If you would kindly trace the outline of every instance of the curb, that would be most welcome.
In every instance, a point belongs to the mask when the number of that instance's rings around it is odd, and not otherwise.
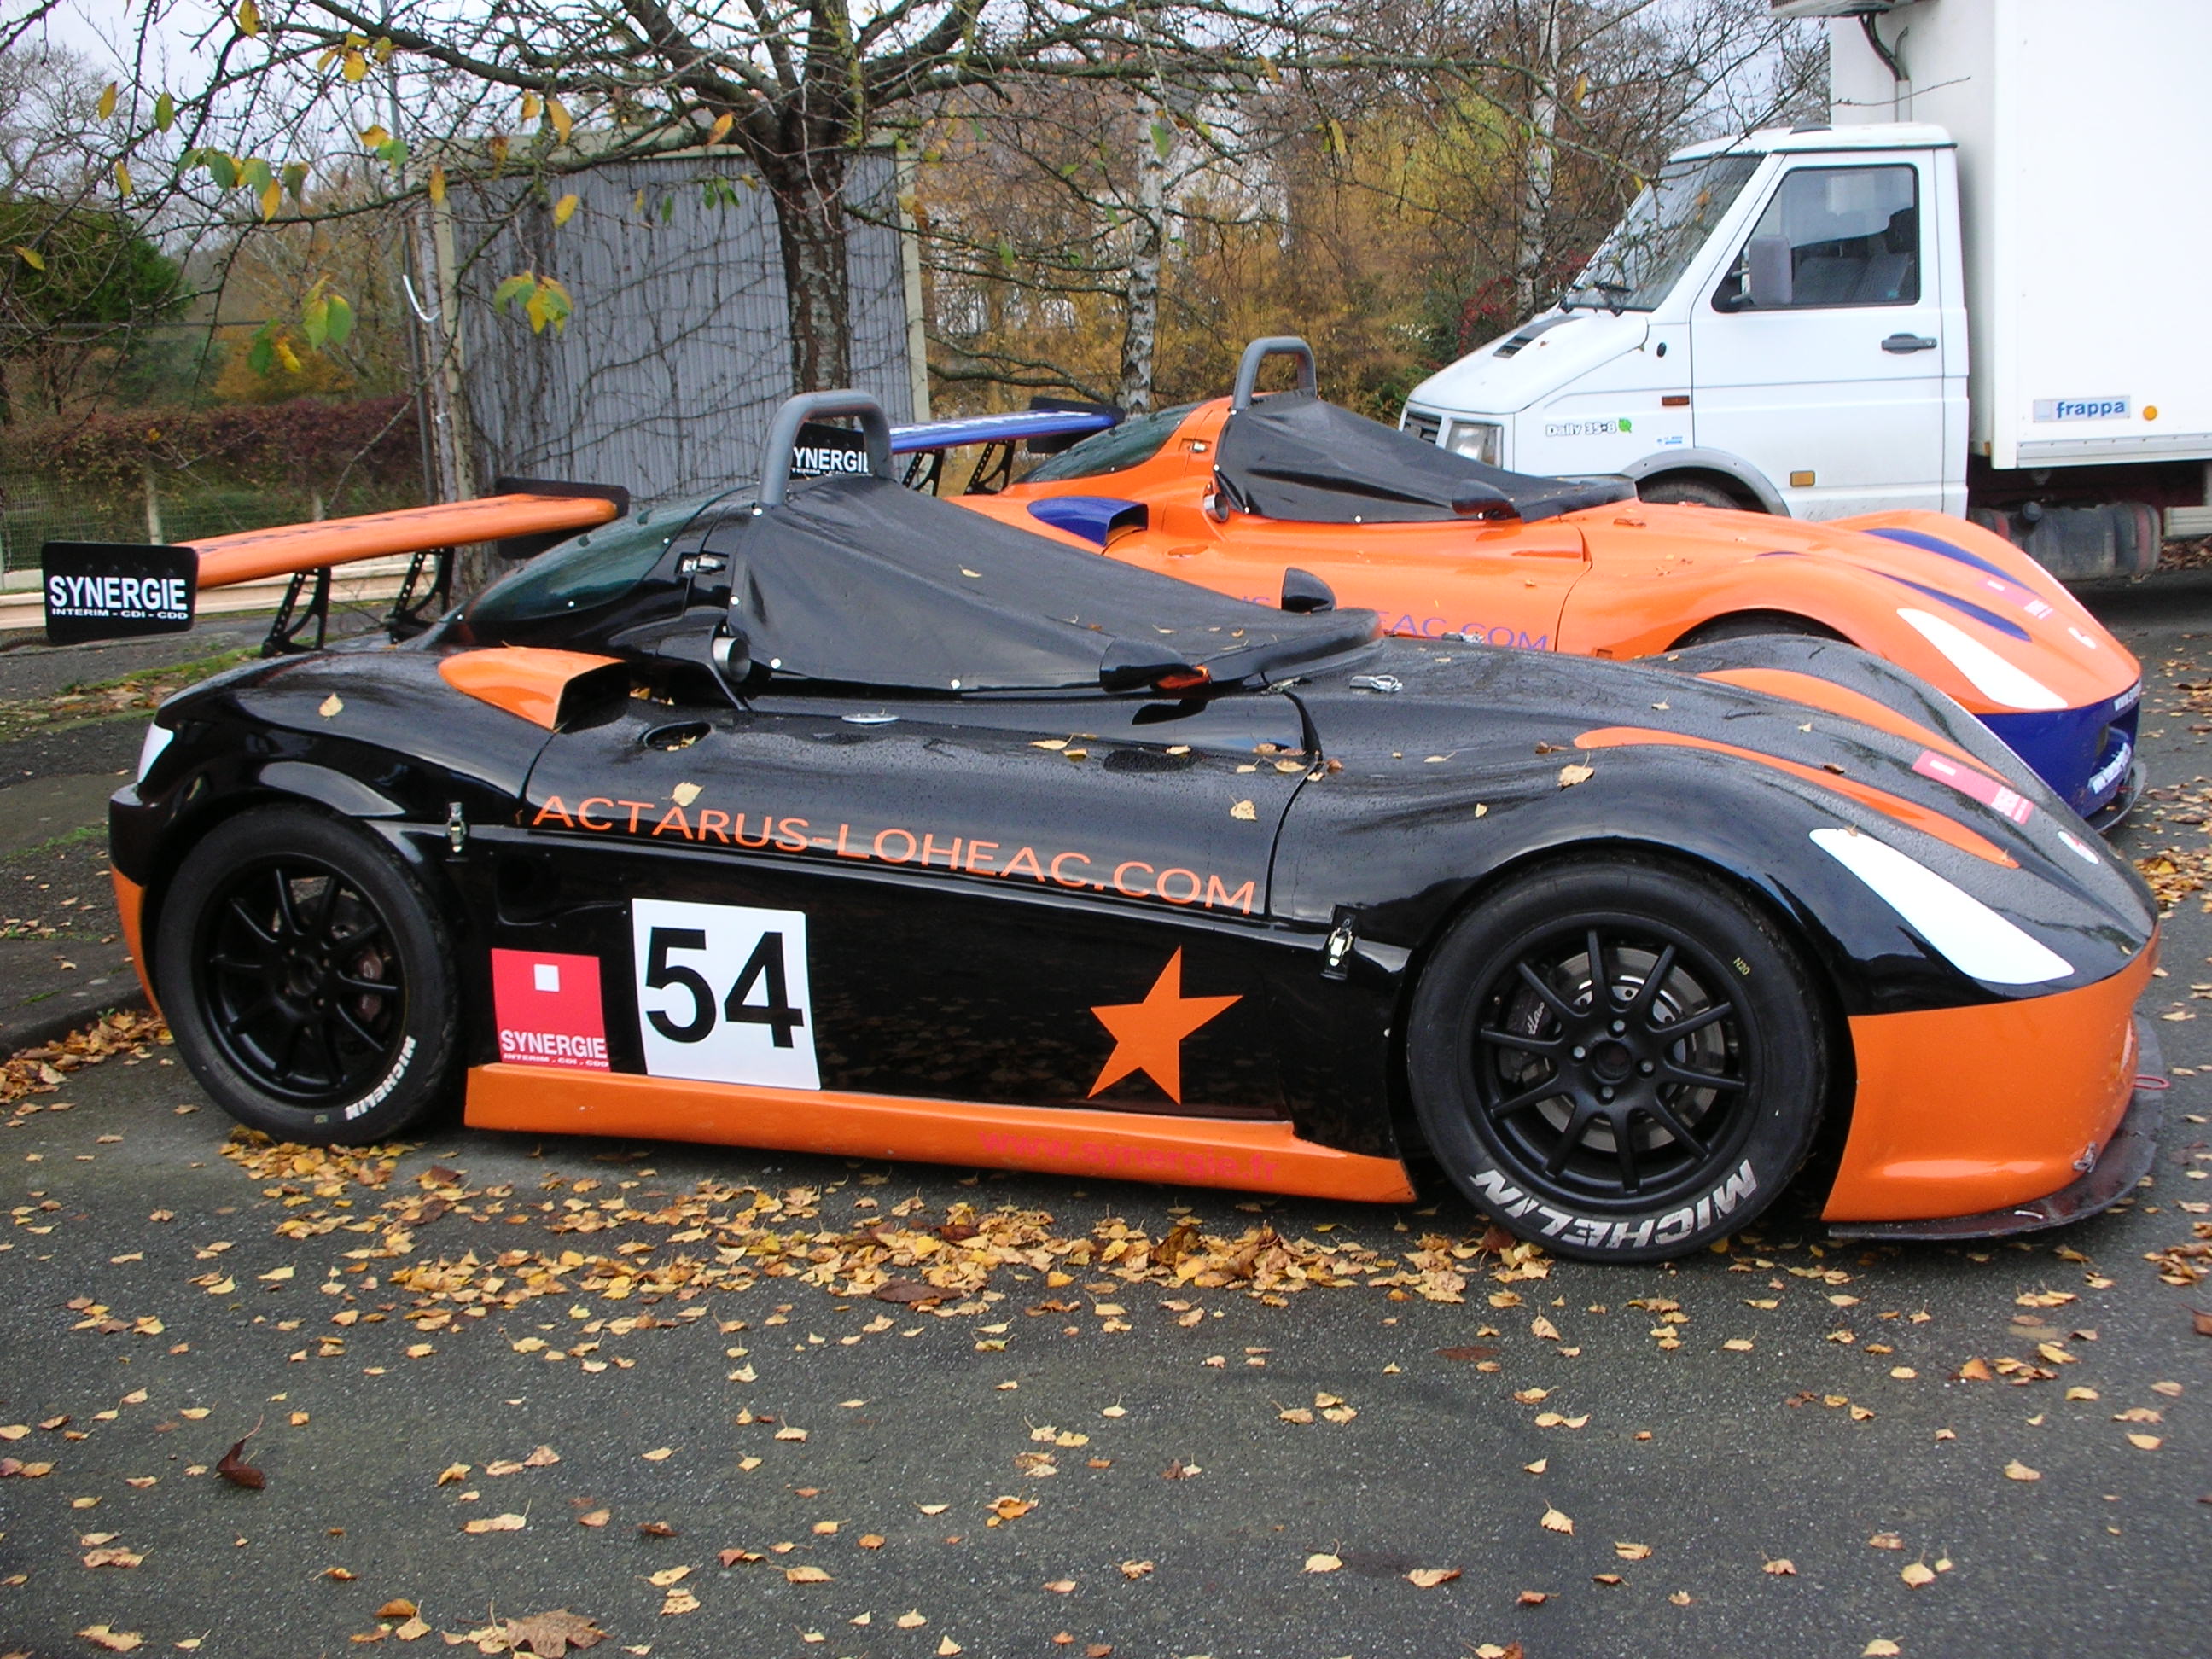
[[[11,1055],[24,1050],[58,1042],[72,1032],[88,1025],[112,1012],[147,1012],[149,1006],[143,990],[133,985],[126,993],[99,1000],[96,1006],[80,1005],[48,1011],[12,1021],[0,1022],[0,1056]]]

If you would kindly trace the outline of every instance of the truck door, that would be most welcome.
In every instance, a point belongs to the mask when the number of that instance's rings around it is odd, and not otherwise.
[[[1920,152],[1848,162],[1810,155],[1778,174],[1749,235],[1717,286],[1692,308],[1694,432],[1698,446],[1731,452],[1760,468],[1798,517],[1825,519],[1899,507],[1943,509],[1945,356],[1963,362],[1963,340],[1946,354],[1936,262],[1946,243],[1937,232],[1933,154]]]

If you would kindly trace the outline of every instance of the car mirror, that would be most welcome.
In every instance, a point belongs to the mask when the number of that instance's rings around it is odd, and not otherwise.
[[[1294,567],[1285,568],[1283,575],[1279,608],[1285,612],[1308,614],[1334,611],[1336,605],[1336,597],[1328,583],[1310,572]]]
[[[1792,247],[1786,236],[1754,236],[1747,246],[1745,290],[1753,308],[1764,309],[1786,307],[1793,303],[1794,290]]]

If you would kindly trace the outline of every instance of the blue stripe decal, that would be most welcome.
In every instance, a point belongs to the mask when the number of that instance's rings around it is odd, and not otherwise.
[[[2027,643],[2032,637],[2026,630],[2008,619],[1971,602],[1905,578],[1891,575],[1889,579],[1950,606],[2018,641]]]
[[[2017,585],[2015,578],[2008,572],[1984,558],[1924,532],[1904,529],[1882,528],[1860,532],[1913,547],[1964,563]]]
[[[1092,434],[1116,424],[1116,416],[1097,410],[1030,410],[989,416],[957,418],[891,428],[890,446],[892,453],[908,453],[970,445],[1011,441],[1031,438]]]

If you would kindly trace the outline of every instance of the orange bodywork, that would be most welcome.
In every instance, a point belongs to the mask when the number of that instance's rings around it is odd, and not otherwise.
[[[2104,1146],[2131,1101],[2136,1052],[2132,1010],[2155,964],[2154,947],[2118,975],[2077,990],[1980,1006],[1855,1017],[1850,1022],[1858,1075],[1851,1127],[1823,1218],[1840,1222],[1908,1220],[1983,1213],[2044,1197],[2069,1185],[2084,1172],[2084,1158]]]
[[[495,1063],[469,1071],[465,1116],[471,1127],[554,1133],[632,1136],[831,1155],[1012,1169],[1377,1202],[1407,1202],[1416,1195],[1403,1165],[1397,1159],[1352,1154],[1299,1139],[1290,1124],[1072,1109],[1040,1108],[764,1087],[609,1073],[551,1075],[544,1068]]]
[[[146,965],[147,958],[143,939],[143,889],[111,867],[111,876],[122,935],[131,958],[132,965],[149,1004],[158,1016],[160,1011]]]
[[[582,532],[618,516],[615,502],[599,497],[517,495],[483,497],[458,502],[216,536],[191,544],[199,554],[198,586],[210,588],[381,556],[543,533]]]
[[[617,658],[538,647],[507,647],[488,648],[446,656],[438,663],[441,678],[459,692],[550,730],[557,726],[562,695],[571,682],[592,671],[617,664]]]
[[[1489,644],[1626,659],[1666,651],[1707,621],[1756,611],[1781,612],[1820,624],[1931,683],[1977,714],[2014,713],[2020,706],[1990,696],[1900,613],[1919,610],[1967,631],[2069,708],[2118,697],[2141,678],[2138,664],[2052,576],[2001,538],[1963,520],[1926,512],[1893,512],[1821,524],[1698,507],[1620,501],[1524,524],[1475,520],[1365,525],[1292,523],[1232,513],[1218,522],[1204,508],[1228,401],[1221,398],[1194,408],[1160,451],[1135,466],[1090,477],[1016,485],[998,495],[954,498],[976,511],[1090,550],[1096,544],[1042,523],[1027,509],[1049,495],[1101,495],[1146,503],[1150,524],[1115,532],[1104,551],[1116,559],[1272,606],[1288,566],[1308,569],[1328,583],[1343,605],[1376,610],[1389,632],[1420,638],[1461,633]],[[2000,580],[1972,565],[1863,532],[1880,529],[1926,532],[2004,572]],[[1990,630],[1929,589],[1981,607],[2028,633],[2025,642]]]
[[[2017,860],[1983,836],[1946,814],[1848,777],[1740,746],[1692,735],[1642,727],[1603,727],[1583,732],[1574,740],[1577,749],[1589,750],[1641,746],[1668,746],[1695,749],[1760,763],[1838,793],[1989,862],[2017,868]]]

